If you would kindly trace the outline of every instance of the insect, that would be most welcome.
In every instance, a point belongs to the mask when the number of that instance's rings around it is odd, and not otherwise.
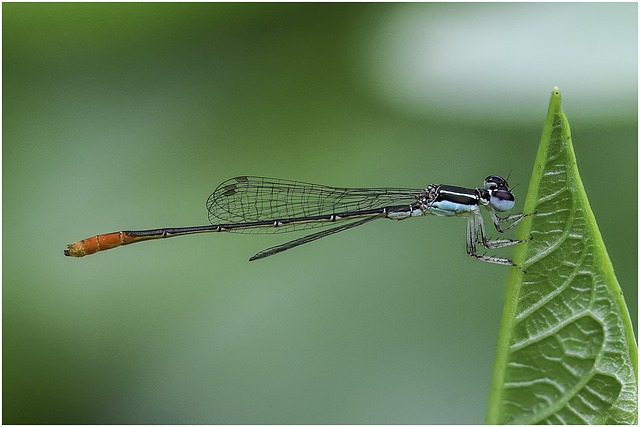
[[[479,254],[478,247],[482,246],[488,249],[495,249],[517,244],[527,240],[501,239],[491,240],[487,237],[481,209],[487,209],[496,230],[502,233],[519,223],[528,214],[515,214],[502,217],[497,213],[510,211],[514,207],[515,199],[506,180],[500,176],[492,175],[485,178],[483,188],[469,188],[440,184],[432,184],[423,189],[397,188],[338,188],[295,181],[251,176],[236,177],[221,183],[209,197],[206,204],[211,225],[171,228],[161,228],[137,231],[121,231],[98,235],[68,245],[64,252],[66,256],[80,257],[131,243],[198,233],[223,232],[246,233],[276,233],[309,229],[317,227],[330,227],[280,245],[263,250],[251,257],[251,261],[267,257],[312,241],[383,218],[399,220],[426,215],[467,218],[466,253],[472,257],[485,262],[519,267],[509,259]]]

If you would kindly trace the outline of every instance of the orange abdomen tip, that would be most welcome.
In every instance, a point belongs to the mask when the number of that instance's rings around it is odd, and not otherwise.
[[[124,232],[113,232],[115,233],[102,234],[67,245],[67,249],[63,251],[66,256],[77,257],[81,257],[95,253],[99,251],[110,249],[125,244],[124,239]]]

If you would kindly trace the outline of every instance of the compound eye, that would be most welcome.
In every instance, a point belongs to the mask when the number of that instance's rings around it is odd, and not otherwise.
[[[491,191],[490,203],[493,208],[497,211],[504,212],[508,211],[512,209],[515,203],[515,199],[512,193],[508,191],[504,190],[497,190],[492,192]]]
[[[493,176],[493,175],[486,178],[485,177],[484,185],[485,189],[490,190],[495,189],[499,189],[508,190],[508,186],[506,180],[499,176]]]
[[[497,177],[493,176],[488,176],[484,181],[484,188],[488,190],[496,189],[498,186],[495,179]]]

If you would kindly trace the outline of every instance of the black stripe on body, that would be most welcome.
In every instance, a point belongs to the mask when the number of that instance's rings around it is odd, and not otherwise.
[[[445,201],[469,206],[478,205],[479,203],[479,199],[478,190],[461,187],[446,185],[441,185],[439,189],[439,193],[434,202]]]

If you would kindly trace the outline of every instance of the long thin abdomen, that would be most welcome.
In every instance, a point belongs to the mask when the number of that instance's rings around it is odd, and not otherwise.
[[[137,242],[205,232],[224,232],[262,228],[275,230],[279,228],[287,228],[294,230],[295,225],[313,223],[320,225],[326,225],[338,221],[360,217],[375,216],[381,214],[391,219],[402,219],[414,216],[422,215],[422,211],[418,208],[408,205],[402,205],[351,212],[346,212],[310,217],[290,218],[232,224],[222,224],[202,226],[157,229],[134,231],[121,231],[97,235],[68,245],[64,252],[65,256],[81,257],[125,245]]]

